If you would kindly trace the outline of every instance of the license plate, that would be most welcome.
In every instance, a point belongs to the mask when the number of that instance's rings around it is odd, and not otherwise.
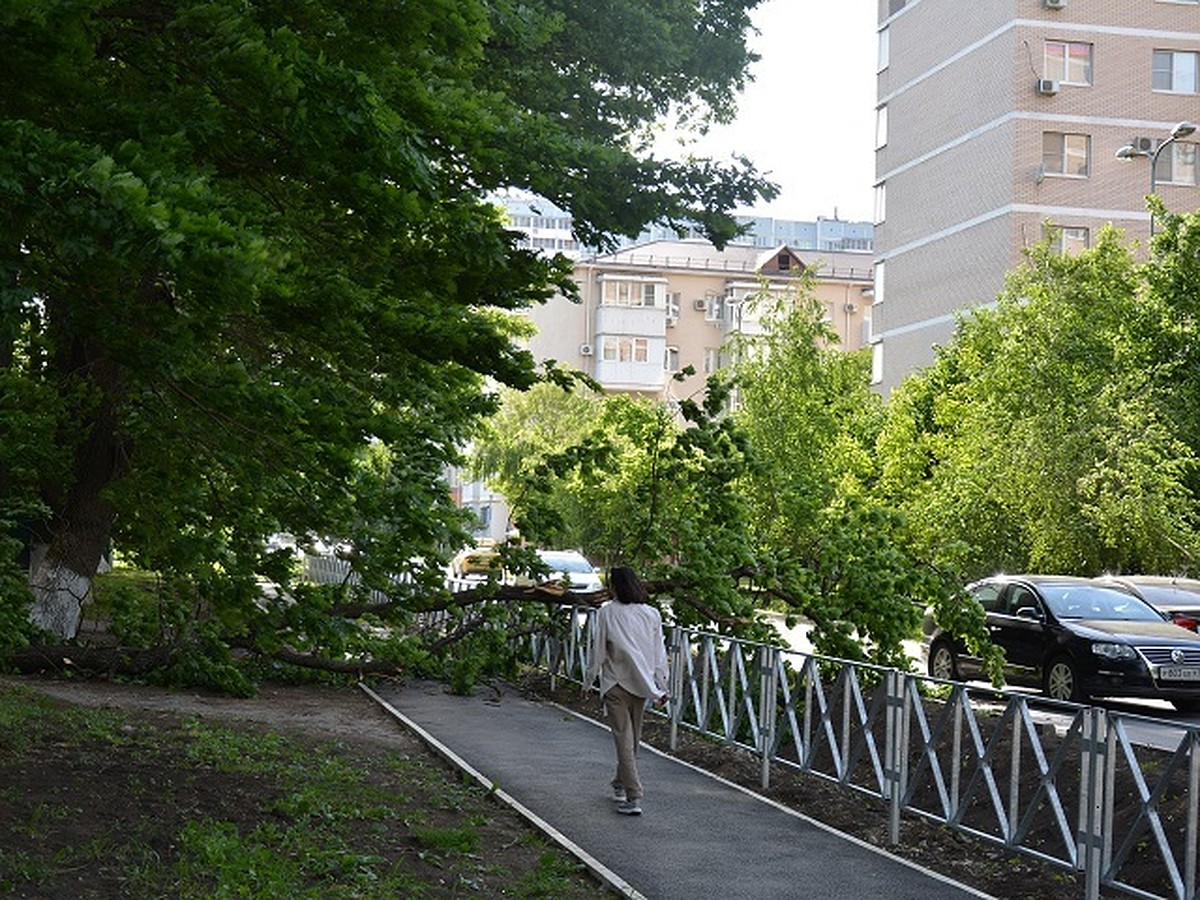
[[[1159,669],[1158,676],[1160,680],[1181,681],[1200,681],[1200,667],[1164,666]]]

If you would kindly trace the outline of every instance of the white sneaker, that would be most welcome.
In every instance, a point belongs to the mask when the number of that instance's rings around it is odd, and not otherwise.
[[[618,803],[627,801],[627,796],[625,788],[620,785],[613,785],[613,800]]]
[[[640,815],[642,810],[638,799],[628,800],[628,799],[618,803],[615,810],[622,815]]]

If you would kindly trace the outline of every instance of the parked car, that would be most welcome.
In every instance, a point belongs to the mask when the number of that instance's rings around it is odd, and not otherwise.
[[[1169,700],[1182,711],[1200,710],[1200,634],[1182,628],[1127,588],[1090,579],[1048,575],[995,576],[969,585],[966,590],[983,606],[992,642],[1005,650],[1005,678],[1012,683],[1039,687],[1052,699],[1082,702],[1091,697],[1131,697]],[[968,653],[962,639],[935,628],[929,644],[928,669],[931,676],[949,680],[971,679],[982,675],[981,659]]]
[[[1167,576],[1135,575],[1122,576],[1110,575],[1099,579],[1106,583],[1116,584],[1134,592],[1160,611],[1169,615],[1177,624],[1194,631],[1200,630],[1200,580]]]
[[[498,578],[502,573],[498,548],[493,540],[484,539],[474,546],[465,548],[454,557],[450,565],[451,575],[460,579],[481,580],[491,573],[495,573]]]
[[[516,580],[516,584],[525,586],[548,581],[560,581],[570,590],[580,592],[594,592],[604,590],[604,585],[600,574],[581,552],[570,550],[548,550],[540,549],[535,551],[542,562],[549,570],[549,574],[543,577],[520,576]]]

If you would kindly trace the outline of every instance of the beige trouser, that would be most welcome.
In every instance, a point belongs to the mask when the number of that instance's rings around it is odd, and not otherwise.
[[[619,685],[614,685],[604,696],[606,714],[615,741],[617,757],[617,770],[613,786],[624,786],[628,800],[634,800],[644,796],[636,765],[636,755],[641,736],[643,717],[646,699],[633,694]]]

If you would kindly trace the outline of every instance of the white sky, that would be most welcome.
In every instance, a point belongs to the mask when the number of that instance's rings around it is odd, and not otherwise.
[[[748,157],[762,173],[781,187],[777,199],[743,211],[801,220],[838,216],[844,220],[870,221],[873,211],[876,39],[876,4],[871,0],[766,0],[755,12],[752,19],[760,34],[750,36],[750,47],[763,58],[750,69],[754,78],[740,99],[738,119],[730,126],[716,130],[692,147],[694,154],[726,161],[734,152]]]

